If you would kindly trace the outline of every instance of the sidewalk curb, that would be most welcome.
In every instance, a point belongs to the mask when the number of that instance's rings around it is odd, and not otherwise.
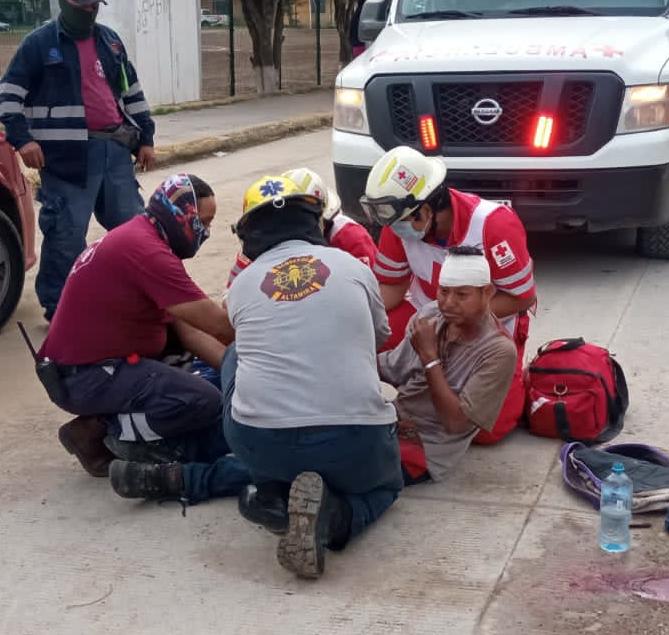
[[[163,168],[179,162],[191,161],[206,157],[216,152],[230,152],[263,144],[299,134],[323,129],[332,125],[332,113],[318,113],[260,125],[244,128],[227,135],[195,139],[171,145],[156,146],[156,169]],[[23,167],[24,174],[36,191],[40,185],[39,171]]]
[[[201,138],[166,146],[157,146],[156,151],[157,167],[164,167],[178,162],[195,160],[217,152],[230,152],[274,141],[291,136],[332,126],[332,113],[318,113],[318,114],[302,116],[280,121],[244,128],[228,135]]]
[[[214,99],[204,100],[198,100],[190,102],[184,102],[177,104],[158,105],[152,108],[151,113],[152,117],[161,117],[177,113],[184,112],[194,111],[254,101],[286,96],[290,96],[307,95],[320,92],[332,93],[334,100],[334,87],[321,86],[302,89],[284,90],[274,93],[260,94],[252,93]]]

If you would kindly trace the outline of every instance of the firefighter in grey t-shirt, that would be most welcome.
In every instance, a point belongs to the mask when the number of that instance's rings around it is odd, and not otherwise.
[[[351,255],[326,245],[322,231],[322,201],[302,191],[286,177],[265,177],[246,190],[244,212],[236,227],[244,255],[253,262],[236,278],[227,298],[228,317],[235,334],[235,344],[226,350],[221,369],[223,429],[231,449],[250,471],[254,486],[243,491],[239,502],[241,514],[280,535],[278,561],[301,577],[318,577],[324,569],[324,548],[339,549],[381,515],[394,502],[403,485],[394,407],[383,398],[375,355],[390,333],[377,281],[370,269]],[[133,487],[124,489],[124,496],[180,495],[191,502],[233,493],[235,475],[227,455],[210,464],[186,464],[173,467],[135,465]],[[179,487],[170,490],[166,475],[178,473]],[[202,338],[204,349],[190,352],[209,360],[206,338]]]

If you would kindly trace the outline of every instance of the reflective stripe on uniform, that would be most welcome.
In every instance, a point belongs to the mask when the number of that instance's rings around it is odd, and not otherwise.
[[[131,413],[130,416],[137,430],[143,439],[148,442],[160,440],[163,438],[154,432],[149,426],[146,417],[145,413]]]
[[[129,414],[119,414],[118,419],[121,426],[121,433],[119,439],[122,441],[135,441],[137,440],[135,432],[132,423],[131,418]]]
[[[407,261],[403,262],[398,262],[394,261],[383,254],[380,251],[377,255],[377,261],[389,267],[396,269],[404,268],[408,267],[409,263]]]
[[[49,108],[42,106],[36,106],[34,107],[27,107],[24,109],[24,113],[27,118],[34,119],[40,119],[47,118],[49,114]]]
[[[532,273],[533,267],[533,263],[534,262],[530,261],[523,270],[505,278],[493,279],[493,283],[498,286],[508,286],[523,279]]]
[[[533,276],[527,282],[522,285],[516,287],[501,289],[507,294],[515,296],[519,296],[525,293],[534,287],[535,284]]]
[[[8,101],[0,103],[0,116],[3,116],[7,114],[18,114],[22,113],[24,109],[22,103],[18,102]]]
[[[130,86],[126,91],[122,93],[122,97],[125,98],[131,97],[138,94],[142,92],[142,88],[139,82],[136,82]]]
[[[50,113],[51,118],[78,118],[85,117],[85,109],[83,105],[76,105],[74,106],[55,106],[51,108]]]
[[[407,266],[405,269],[397,270],[393,270],[387,269],[383,267],[376,262],[373,268],[374,273],[384,277],[396,278],[405,277],[411,273],[411,269]]]
[[[88,141],[88,131],[85,129],[63,128],[61,129],[31,129],[30,132],[32,136],[35,140],[46,141]]]
[[[18,85],[6,82],[4,83],[0,83],[0,93],[6,93],[15,95],[23,99],[28,94],[28,90]]]
[[[147,101],[142,101],[126,105],[126,110],[128,114],[133,115],[138,114],[144,112],[150,112],[150,107]]]

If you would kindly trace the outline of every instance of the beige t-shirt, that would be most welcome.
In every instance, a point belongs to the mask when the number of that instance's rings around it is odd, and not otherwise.
[[[434,301],[423,307],[414,318],[434,318],[440,337],[440,354],[443,364],[443,371],[451,389],[459,396],[463,411],[471,422],[471,429],[461,434],[451,434],[446,431],[439,419],[433,403],[423,366],[407,335],[397,348],[378,356],[381,378],[397,388],[398,394],[395,404],[399,419],[413,421],[423,445],[431,478],[436,481],[443,480],[463,456],[479,428],[489,431],[493,428],[511,384],[516,364],[516,347],[492,314],[482,324],[480,334],[473,340],[457,340],[449,343],[446,337],[441,337],[447,325]]]

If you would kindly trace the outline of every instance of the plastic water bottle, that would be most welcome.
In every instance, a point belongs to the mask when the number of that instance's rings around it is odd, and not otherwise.
[[[622,463],[615,463],[610,474],[602,483],[600,505],[600,520],[599,543],[601,548],[605,551],[614,553],[627,551],[630,546],[630,529],[632,494],[632,482],[626,474]]]

